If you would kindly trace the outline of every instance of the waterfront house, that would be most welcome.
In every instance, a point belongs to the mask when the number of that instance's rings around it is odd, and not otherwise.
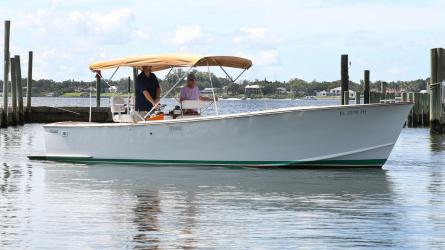
[[[246,85],[245,90],[245,95],[254,95],[261,94],[261,90],[259,85]]]
[[[329,90],[329,95],[334,96],[340,96],[341,94],[341,87],[337,87]],[[356,94],[356,92],[352,90],[349,90],[349,98],[355,98]]]
[[[286,94],[287,92],[286,88],[282,87],[278,87],[276,90],[277,93],[280,94]]]

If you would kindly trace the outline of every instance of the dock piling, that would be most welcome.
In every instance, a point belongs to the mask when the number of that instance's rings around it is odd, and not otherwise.
[[[401,98],[402,102],[406,102],[409,100],[407,99],[408,97],[406,92],[402,92],[401,94]]]
[[[15,77],[16,75],[15,58],[10,58],[11,79],[11,104],[12,108],[11,119],[10,118],[11,124],[13,126],[17,125],[18,116],[17,103],[17,81],[16,83],[17,78]]]
[[[370,102],[370,71],[368,70],[364,70],[364,104],[369,104]]]
[[[345,99],[346,100],[344,95],[347,91],[349,93],[349,88],[348,83],[349,85],[348,66],[348,56],[347,54],[343,54],[342,56],[341,54],[341,99],[342,105],[347,105],[347,103],[345,103]],[[349,99],[349,94],[347,95]]]
[[[355,101],[356,104],[360,104],[361,100],[361,93],[360,92],[356,92]]]
[[[6,20],[4,24],[4,68],[3,89],[3,107],[1,111],[0,127],[5,128],[7,127],[8,123],[8,85],[9,79],[8,81],[9,67],[9,53],[10,31],[10,21]]]
[[[14,57],[15,65],[15,71],[16,84],[17,100],[17,104],[18,112],[17,121],[19,125],[23,125],[24,123],[24,118],[23,99],[23,91],[22,84],[21,65],[20,57],[21,56],[17,55]]]
[[[442,113],[441,87],[441,82],[445,80],[445,50],[442,48],[435,48],[431,50],[431,72],[429,88],[430,94],[430,126],[432,132],[445,133],[445,123],[443,122],[445,113]]]
[[[386,100],[386,93],[387,83],[385,82],[381,82],[381,99]]]
[[[28,54],[28,63],[27,89],[27,100],[26,105],[27,103],[26,110],[26,120],[28,120],[31,112],[32,90],[32,76],[33,58],[33,51],[29,51]]]
[[[344,100],[343,98],[343,105],[349,105],[349,91],[344,91],[343,96]]]
[[[138,70],[135,66],[133,69],[133,86],[134,96],[136,96],[136,81],[138,74]]]

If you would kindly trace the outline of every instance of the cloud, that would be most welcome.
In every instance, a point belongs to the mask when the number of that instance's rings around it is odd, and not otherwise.
[[[180,27],[177,29],[173,38],[173,42],[178,45],[182,45],[190,43],[199,39],[202,38],[203,35],[201,27],[202,26],[196,25],[192,26],[184,26]]]
[[[254,40],[255,39],[264,39],[266,34],[268,30],[266,28],[262,27],[258,27],[254,28],[242,28],[241,31],[247,33],[250,39]]]
[[[266,50],[260,51],[258,56],[257,56],[255,61],[257,65],[266,66],[272,66],[277,65],[279,64],[279,60],[278,51],[273,49],[271,50]]]
[[[240,29],[241,33],[233,38],[232,41],[232,42],[237,43],[241,43],[247,40],[254,41],[261,40],[265,38],[268,31],[268,29],[263,27],[255,27],[251,28],[242,28]]]
[[[107,12],[94,12],[88,11],[84,12],[80,11],[74,11],[68,14],[68,23],[62,21],[62,24],[67,24],[76,31],[82,34],[87,34],[99,36],[107,36],[107,38],[113,38],[112,36],[120,37],[129,33],[129,32],[133,27],[133,22],[135,18],[133,13],[130,9],[126,8],[120,8],[122,9],[117,9]]]

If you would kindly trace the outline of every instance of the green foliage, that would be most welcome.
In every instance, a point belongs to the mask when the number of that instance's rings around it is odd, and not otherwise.
[[[287,81],[268,81],[267,79],[261,80],[244,80],[239,83],[233,84],[226,78],[217,76],[211,73],[212,82],[214,87],[220,89],[217,93],[228,97],[244,95],[244,90],[247,85],[260,85],[263,96],[278,98],[291,98],[316,95],[317,91],[328,90],[340,86],[340,80],[319,82],[315,80],[308,82],[298,78],[294,78]],[[83,81],[67,80],[60,82],[48,79],[33,80],[32,96],[42,96],[52,92],[54,96],[88,96],[89,88],[93,87],[93,95],[95,92],[96,81]],[[397,81],[387,82],[387,89],[396,89],[400,91],[411,92],[416,92],[426,89],[429,79],[420,79],[409,81]],[[165,79],[160,80],[161,85],[163,92],[168,90],[187,72],[180,68],[171,71]],[[202,89],[211,87],[208,72],[193,71],[197,80],[199,88]],[[119,93],[128,93],[129,78],[123,78],[108,83],[112,86],[117,86]],[[349,89],[356,91],[363,91],[362,83],[350,82]],[[181,88],[185,83],[185,79],[183,79],[169,96],[176,96]],[[371,82],[371,89],[379,91],[382,81]],[[101,93],[108,93],[108,85],[102,81],[101,86]],[[281,93],[276,90],[280,87],[286,89],[286,93]],[[131,87],[130,92],[134,92],[131,78],[130,85]],[[26,86],[26,78],[22,80],[22,85]],[[2,88],[2,82],[0,79],[0,91]],[[107,95],[113,95],[112,93]]]

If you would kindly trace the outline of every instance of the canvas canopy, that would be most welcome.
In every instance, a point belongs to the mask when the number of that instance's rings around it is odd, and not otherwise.
[[[144,66],[152,66],[152,70],[153,72],[171,68],[172,67],[182,67],[213,66],[229,67],[234,68],[247,69],[251,67],[252,63],[249,59],[232,56],[205,56],[181,54],[172,54],[168,55],[152,55],[129,57],[106,61],[95,62],[89,66],[90,70],[95,71],[120,67],[133,67],[140,68]]]

